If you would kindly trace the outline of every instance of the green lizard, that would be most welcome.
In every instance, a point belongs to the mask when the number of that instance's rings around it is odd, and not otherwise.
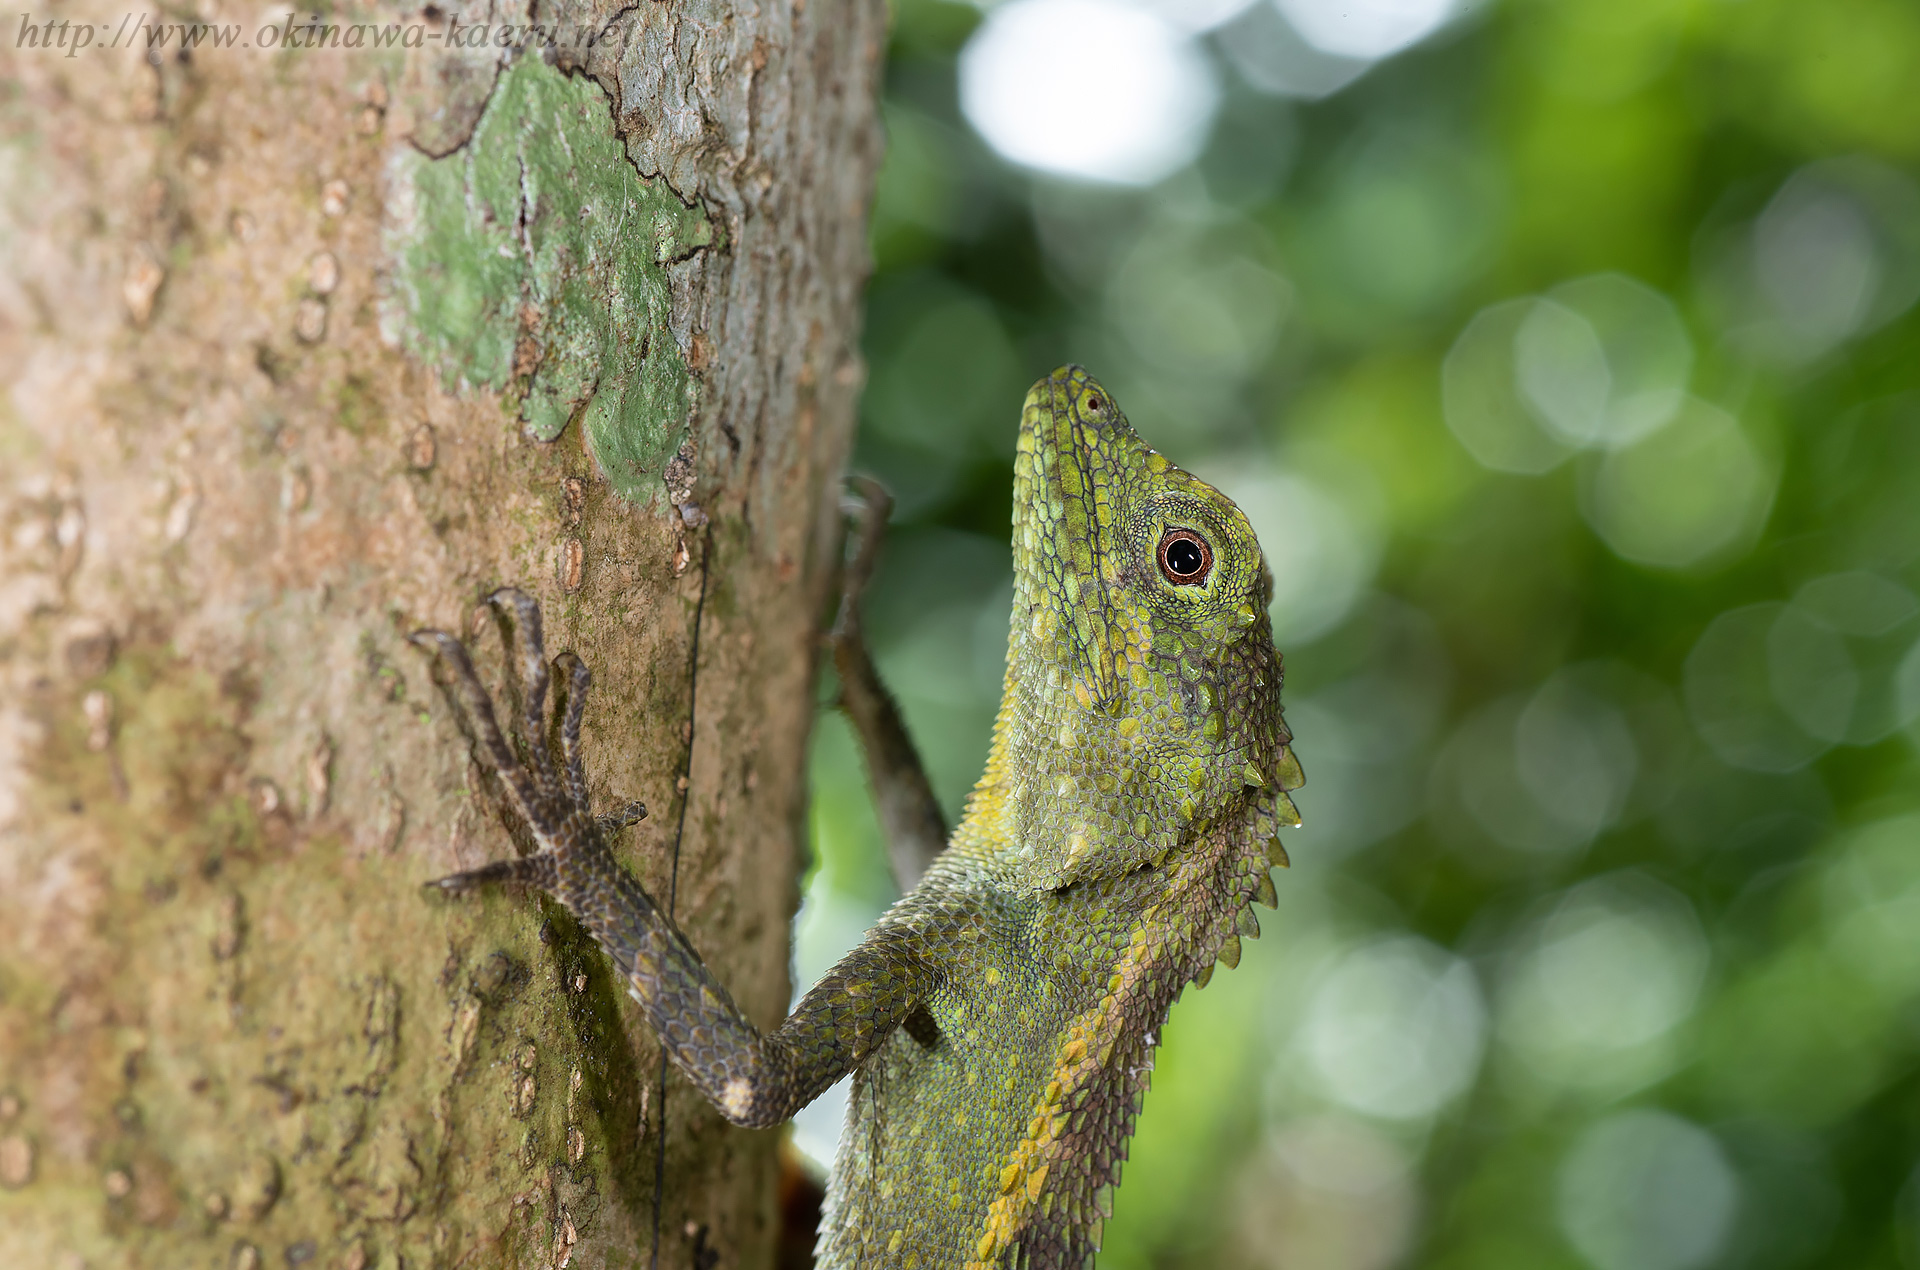
[[[1227,498],[1144,445],[1106,392],[1083,369],[1068,366],[1036,384],[1024,403],[1016,461],[1013,543],[1016,585],[1003,698],[987,767],[945,852],[774,1032],[762,1033],[743,1017],[682,934],[610,852],[609,832],[625,818],[595,820],[578,749],[588,669],[569,653],[554,662],[571,679],[557,763],[536,743],[522,763],[501,733],[462,645],[442,631],[415,636],[448,658],[483,745],[540,845],[537,854],[439,880],[449,891],[506,879],[537,885],[566,904],[611,954],[676,1066],[734,1123],[778,1125],[851,1070],[856,1082],[819,1233],[818,1264],[827,1270],[857,1267],[1080,1267],[1092,1264],[1165,1016],[1184,986],[1238,961],[1241,937],[1259,933],[1249,902],[1274,903],[1269,866],[1287,863],[1275,832],[1300,820],[1286,793],[1303,783],[1280,707],[1282,668],[1265,611],[1273,583],[1247,519]],[[547,668],[535,602],[511,589],[492,598],[518,611],[528,741],[542,737]]]

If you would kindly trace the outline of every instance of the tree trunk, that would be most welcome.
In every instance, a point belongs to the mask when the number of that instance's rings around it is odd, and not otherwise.
[[[560,909],[523,892],[447,900],[421,883],[519,849],[430,660],[405,638],[422,625],[461,632],[489,680],[509,685],[498,622],[474,619],[480,596],[515,583],[545,603],[549,652],[572,647],[598,672],[586,719],[590,783],[605,806],[643,798],[653,815],[625,836],[628,859],[758,1021],[783,1015],[816,634],[837,547],[837,490],[862,372],[855,348],[885,15],[879,2],[761,6],[697,0],[423,13],[356,7],[298,26],[212,0],[199,33],[97,7],[25,16],[0,47],[0,584],[0,1264],[49,1267],[758,1266],[773,1255],[775,1134],[730,1129],[673,1074],[596,947]]]

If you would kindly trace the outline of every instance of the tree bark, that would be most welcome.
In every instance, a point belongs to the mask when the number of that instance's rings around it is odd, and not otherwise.
[[[575,648],[597,672],[586,721],[591,785],[608,810],[639,797],[653,814],[624,837],[628,860],[758,1021],[783,1015],[817,627],[838,548],[837,493],[862,372],[855,348],[885,15],[878,1],[764,7],[709,0],[396,12],[355,6],[299,27],[223,0],[185,21],[237,24],[236,47],[113,33],[123,15],[100,5],[27,15],[0,53],[0,631],[0,1264],[64,1267],[758,1266],[773,1255],[775,1134],[730,1129],[673,1074],[598,950],[561,909],[525,893],[445,900],[422,882],[521,849],[428,658],[405,639],[422,625],[461,632],[512,700],[499,626],[475,607],[497,585],[521,585],[545,603],[549,652]],[[80,54],[51,43],[59,21],[96,33]]]

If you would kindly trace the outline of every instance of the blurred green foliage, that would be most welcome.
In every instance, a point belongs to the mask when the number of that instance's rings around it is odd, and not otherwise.
[[[1317,102],[1265,95],[1232,68],[1232,27],[1207,37],[1223,91],[1207,151],[1148,190],[1065,184],[1002,165],[960,117],[955,62],[981,13],[943,0],[897,0],[884,110],[890,145],[874,210],[865,403],[856,463],[896,491],[896,523],[869,601],[869,630],[950,812],[979,772],[997,699],[1010,595],[1007,537],[1014,428],[1024,387],[1059,363],[1080,360],[1108,383],[1145,438],[1243,502],[1273,562],[1288,711],[1308,778],[1279,911],[1242,963],[1174,1011],[1101,1266],[1469,1269],[1920,1266],[1920,312],[1920,93],[1920,10],[1908,0],[1519,0],[1475,10]],[[893,898],[853,743],[826,715],[814,750],[814,862],[795,956],[804,981]],[[817,1151],[836,1134],[831,1107],[800,1130]]]

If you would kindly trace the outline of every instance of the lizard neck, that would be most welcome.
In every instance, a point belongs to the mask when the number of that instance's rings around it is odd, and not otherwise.
[[[1051,889],[1165,863],[1213,826],[1241,818],[1260,788],[1288,789],[1288,737],[1279,709],[1282,669],[1265,617],[1226,649],[1199,650],[1165,634],[1134,641],[1117,664],[1119,687],[1104,700],[1094,700],[1071,655],[1045,618],[1050,609],[1016,602],[1003,698],[985,771],[969,799],[960,834],[992,844],[997,863],[1024,889]]]

